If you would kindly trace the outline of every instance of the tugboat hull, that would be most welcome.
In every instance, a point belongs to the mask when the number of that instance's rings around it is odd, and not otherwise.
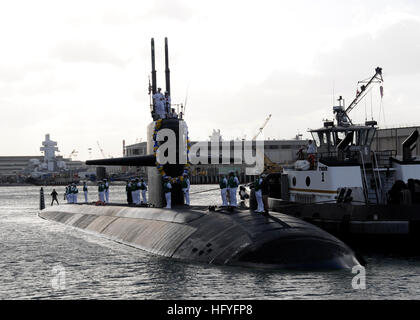
[[[272,198],[269,198],[269,205],[271,210],[293,216],[315,225],[339,238],[357,251],[370,252],[400,253],[403,254],[420,254],[420,246],[418,246],[420,238],[420,204],[403,205],[399,204],[375,205],[354,205],[345,203],[305,204],[293,203]]]

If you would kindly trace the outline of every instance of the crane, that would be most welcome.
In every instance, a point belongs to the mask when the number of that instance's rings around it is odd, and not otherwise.
[[[366,83],[366,85],[362,85],[360,89],[362,90],[358,91],[356,97],[351,103],[345,110],[346,114],[350,113],[364,96],[368,93],[367,90],[369,86],[373,83],[383,83],[382,68],[378,67],[375,70],[375,75],[370,79],[368,81],[364,80],[358,82],[358,84],[362,83]]]
[[[70,154],[69,154],[68,158],[70,158],[77,157],[78,153],[77,149],[76,151],[74,148]]]
[[[358,90],[355,98],[345,110],[344,107],[344,99],[340,96],[338,100],[340,104],[339,106],[333,108],[334,112],[337,113],[336,117],[338,126],[347,126],[352,124],[351,120],[348,115],[367,94],[371,90],[367,88],[369,88],[371,84],[377,83],[382,84],[383,83],[382,68],[378,67],[375,70],[375,74],[370,79],[359,81],[357,85],[361,84],[360,91]],[[381,84],[381,95],[382,97],[383,92],[383,88]]]
[[[264,172],[267,173],[276,173],[281,172],[281,166],[274,162],[266,156],[265,151],[264,154]],[[272,115],[270,113],[267,118],[266,118],[264,122],[258,130],[258,131],[254,136],[251,141],[255,141],[259,135],[260,135],[267,124],[271,118]]]
[[[252,139],[253,141],[257,139],[257,138],[262,132],[265,127],[271,118],[272,115],[270,113],[269,115],[265,120],[265,121],[262,126],[261,126],[256,134]]]
[[[106,158],[106,157],[103,150],[100,145],[98,140],[97,143],[97,144],[100,151],[103,157]]]

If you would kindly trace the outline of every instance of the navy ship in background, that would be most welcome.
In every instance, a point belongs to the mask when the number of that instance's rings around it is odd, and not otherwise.
[[[123,204],[108,204],[104,207],[86,204],[71,204],[52,207],[40,211],[39,216],[45,219],[55,221],[166,257],[222,265],[231,265],[270,268],[336,269],[350,268],[360,264],[354,253],[346,244],[319,228],[299,219],[275,212],[265,215],[248,210],[235,208],[196,206],[185,206],[179,178],[188,170],[188,165],[179,159],[187,155],[187,127],[183,118],[158,119],[152,106],[153,121],[148,127],[148,155],[86,161],[90,165],[147,166],[149,201],[149,206],[130,206]],[[163,129],[171,129],[176,135],[177,163],[160,165],[156,157],[156,134]],[[172,180],[172,209],[163,208],[165,200],[163,189],[162,172]],[[156,77],[154,41],[152,38],[152,78],[151,93],[156,94]],[[170,78],[168,58],[168,43],[165,37],[165,57],[166,91],[170,92]]]
[[[396,157],[396,150],[370,150],[377,128],[377,121],[367,121],[363,124],[354,124],[348,115],[375,85],[379,83],[382,96],[383,84],[382,68],[377,67],[372,78],[359,82],[360,87],[355,98],[346,109],[344,105],[344,100],[340,97],[338,106],[332,107],[337,121],[325,121],[322,128],[309,130],[317,146],[317,152],[309,156],[307,161],[304,156],[292,166],[284,168],[283,173],[268,176],[267,180],[270,190],[268,201],[270,209],[300,218],[318,226],[341,239],[356,250],[360,251],[413,254],[420,254],[420,159],[412,155],[420,133],[416,130],[402,143],[403,157]]]

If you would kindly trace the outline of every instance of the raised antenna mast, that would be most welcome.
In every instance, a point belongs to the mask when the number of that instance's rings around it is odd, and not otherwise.
[[[170,72],[169,65],[168,46],[168,40],[166,36],[165,39],[165,70],[166,88],[166,93],[167,91],[169,96],[171,95],[170,88]]]
[[[152,37],[151,42],[151,53],[152,71],[152,95],[154,95],[156,93],[157,89],[156,72],[155,65],[155,51],[154,40]]]

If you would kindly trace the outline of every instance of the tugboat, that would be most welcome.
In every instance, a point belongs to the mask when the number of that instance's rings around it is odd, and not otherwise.
[[[325,121],[323,127],[315,130],[309,130],[317,147],[317,153],[309,154],[306,160],[301,152],[300,157],[292,167],[283,167],[283,174],[272,174],[265,178],[270,190],[268,203],[271,210],[298,217],[318,226],[341,239],[355,249],[363,251],[380,251],[404,253],[419,253],[420,227],[420,159],[411,155],[420,133],[416,130],[402,143],[403,157],[396,157],[396,150],[388,150],[372,151],[371,146],[377,127],[377,121],[367,121],[363,124],[354,124],[348,115],[371,89],[374,84],[380,84],[381,95],[383,88],[382,68],[377,67],[373,77],[366,81],[359,81],[360,87],[355,98],[346,109],[342,96],[338,99],[339,105],[333,107],[336,121]]]

